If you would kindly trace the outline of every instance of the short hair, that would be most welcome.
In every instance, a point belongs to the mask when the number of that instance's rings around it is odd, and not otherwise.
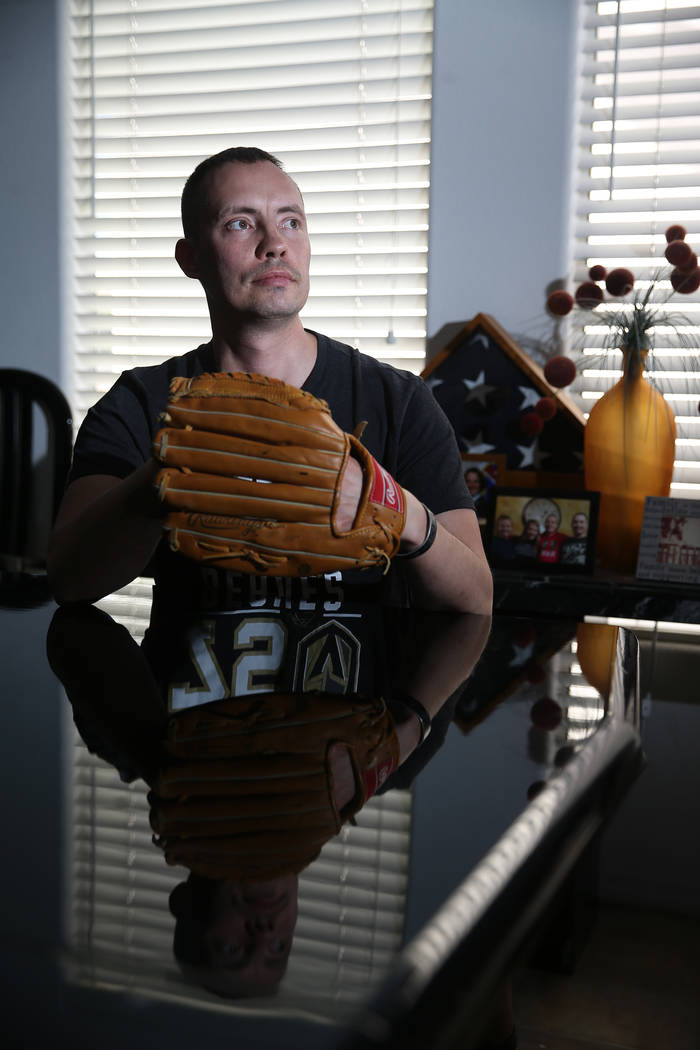
[[[250,165],[267,161],[284,170],[281,160],[269,153],[256,147],[237,146],[226,149],[203,160],[194,170],[186,181],[181,198],[181,213],[184,236],[188,239],[194,239],[199,231],[203,198],[203,188],[207,178],[211,172],[227,164],[246,164]]]

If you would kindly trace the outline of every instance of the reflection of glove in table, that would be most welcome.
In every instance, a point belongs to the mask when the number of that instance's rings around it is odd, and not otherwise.
[[[172,380],[168,406],[154,444],[154,455],[164,465],[157,478],[159,497],[169,510],[166,522],[171,547],[192,558],[226,569],[283,576],[310,576],[338,570],[379,565],[388,566],[399,545],[406,515],[404,491],[353,435],[346,434],[334,422],[326,402],[281,381],[257,375],[217,373]],[[341,531],[334,525],[341,485],[351,452],[360,462],[365,478],[355,523],[350,531]]]
[[[305,868],[347,819],[355,814],[398,764],[398,745],[393,720],[382,700],[310,693],[306,694],[265,694],[219,701],[180,712],[170,720],[165,748],[168,757],[155,780],[151,796],[151,824],[169,864],[181,864],[198,874],[213,878],[244,879],[269,879]],[[334,743],[347,746],[358,789],[352,802],[339,813],[334,802],[329,753]]]

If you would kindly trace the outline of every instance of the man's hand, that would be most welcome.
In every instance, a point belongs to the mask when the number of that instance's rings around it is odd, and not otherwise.
[[[347,532],[353,528],[357,515],[364,485],[364,477],[361,465],[357,459],[351,455],[348,461],[341,483],[338,502],[335,517],[335,522],[338,529]]]

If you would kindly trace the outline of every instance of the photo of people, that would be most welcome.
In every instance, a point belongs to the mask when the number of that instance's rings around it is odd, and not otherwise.
[[[553,571],[592,572],[595,548],[595,525],[597,518],[598,494],[590,492],[559,494],[526,489],[501,488],[496,491],[487,548],[491,564],[510,568],[527,567],[544,572]]]

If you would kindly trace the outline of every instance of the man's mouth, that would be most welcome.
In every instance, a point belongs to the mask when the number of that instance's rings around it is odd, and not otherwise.
[[[296,279],[289,271],[283,270],[271,270],[263,273],[253,279],[253,283],[260,284],[276,284],[293,283]]]

